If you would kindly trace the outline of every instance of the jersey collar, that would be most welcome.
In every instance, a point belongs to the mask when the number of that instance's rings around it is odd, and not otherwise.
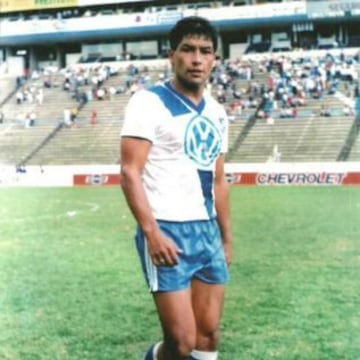
[[[176,96],[180,98],[187,106],[199,113],[200,113],[204,110],[205,104],[205,102],[204,97],[203,97],[198,105],[195,104],[189,99],[181,93],[176,90],[171,84],[170,81],[166,81],[164,84],[165,87],[170,91],[176,94]]]

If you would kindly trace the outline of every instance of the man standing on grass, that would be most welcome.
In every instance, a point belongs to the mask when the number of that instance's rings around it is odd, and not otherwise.
[[[129,206],[138,224],[136,244],[143,270],[157,309],[163,332],[163,341],[151,346],[143,360],[216,360],[218,355],[219,329],[224,297],[224,285],[228,279],[228,267],[231,261],[231,237],[228,189],[224,169],[224,154],[227,150],[228,121],[224,109],[204,90],[214,64],[217,45],[217,33],[208,21],[199,17],[188,17],[179,21],[170,32],[170,43],[169,58],[173,71],[173,78],[169,81],[134,94],[128,104],[121,136],[121,177],[122,187]]]

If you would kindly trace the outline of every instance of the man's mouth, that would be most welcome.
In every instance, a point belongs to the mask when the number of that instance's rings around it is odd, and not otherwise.
[[[202,73],[202,71],[200,70],[190,70],[187,72],[194,76],[200,76]]]

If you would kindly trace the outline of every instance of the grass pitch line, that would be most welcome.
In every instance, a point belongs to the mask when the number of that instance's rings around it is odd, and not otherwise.
[[[96,212],[101,207],[98,204],[94,203],[82,203],[89,206],[89,208],[88,212]],[[80,210],[70,210],[66,212],[66,215],[69,217],[73,217],[79,214],[85,212],[85,213],[88,211]]]
[[[0,225],[5,223],[10,224],[15,224],[27,222],[37,222],[45,220],[49,220],[58,218],[67,217],[73,217],[77,216],[81,214],[85,214],[93,212],[97,212],[101,207],[96,203],[82,202],[76,202],[80,205],[84,205],[85,209],[77,208],[73,209],[57,214],[52,214],[34,215],[22,217],[17,217],[13,214],[10,216],[3,211],[2,212],[0,220]]]

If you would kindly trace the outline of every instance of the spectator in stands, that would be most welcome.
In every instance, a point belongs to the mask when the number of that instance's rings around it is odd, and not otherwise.
[[[323,104],[321,105],[320,114],[318,114],[322,117],[331,117],[331,113],[329,109]]]
[[[40,75],[38,71],[37,70],[33,70],[31,74],[31,79],[34,80],[38,80],[40,77]]]
[[[29,122],[29,126],[31,127],[35,126],[36,122],[37,116],[35,112],[36,111],[31,111],[30,113]]]
[[[354,88],[354,97],[355,99],[360,97],[360,88],[358,83]]]
[[[217,100],[220,104],[224,104],[226,101],[226,97],[223,87],[223,85],[219,85],[217,92]]]
[[[355,114],[359,122],[360,120],[360,91],[359,84],[357,84],[354,91],[355,105]]]
[[[120,85],[115,88],[116,90],[116,94],[122,94],[126,93],[126,87],[124,85]]]
[[[337,92],[338,82],[338,81],[339,80],[335,79],[328,82],[328,93],[329,95],[333,95]]]
[[[71,124],[74,125],[75,125],[77,119],[78,113],[78,109],[77,107],[73,107],[71,110]]]
[[[34,99],[33,90],[33,88],[31,87],[27,87],[24,92],[25,96],[25,100],[30,104],[32,104]]]
[[[70,89],[70,79],[68,78],[66,78],[63,85],[63,89],[66,91],[69,91]]]
[[[105,92],[104,88],[98,88],[96,92],[96,98],[99,100],[104,100],[105,96]]]
[[[280,110],[279,118],[296,118],[298,114],[298,110],[297,107],[294,107],[290,108],[284,108]]]
[[[88,101],[88,96],[87,92],[83,91],[81,91],[79,97],[79,101],[81,105],[79,106],[81,106],[85,105]]]
[[[97,121],[97,113],[96,109],[93,109],[91,115],[91,123],[92,125],[96,125]]]
[[[86,92],[86,97],[87,101],[92,101],[93,99],[93,91],[90,89],[89,88]]]
[[[351,106],[347,105],[346,104],[343,108],[343,114],[346,116],[353,116],[354,114],[354,112]]]
[[[17,165],[16,168],[16,173],[22,173],[22,174],[27,172],[26,167],[23,165]]]
[[[110,86],[108,90],[109,100],[112,100],[113,99],[115,94],[116,94],[116,88],[114,86]]]
[[[43,88],[40,87],[37,91],[36,95],[36,99],[38,104],[41,105],[43,104],[44,96]]]
[[[67,126],[71,126],[71,110],[67,108],[65,110],[64,108],[63,117],[63,123]]]
[[[24,94],[22,90],[23,89],[19,89],[16,94],[16,100],[17,104],[22,104],[24,100]]]
[[[264,119],[266,120],[271,117],[271,113],[274,107],[274,96],[273,92],[268,92],[263,95],[262,105],[262,109],[264,114]]]
[[[25,127],[28,128],[31,126],[30,123],[30,113],[26,113],[25,118]]]
[[[16,79],[16,87],[18,88],[22,86],[23,84],[23,78],[21,76],[17,76]]]
[[[45,88],[51,88],[52,86],[52,84],[50,76],[47,76],[44,80],[44,84],[43,84]]]

